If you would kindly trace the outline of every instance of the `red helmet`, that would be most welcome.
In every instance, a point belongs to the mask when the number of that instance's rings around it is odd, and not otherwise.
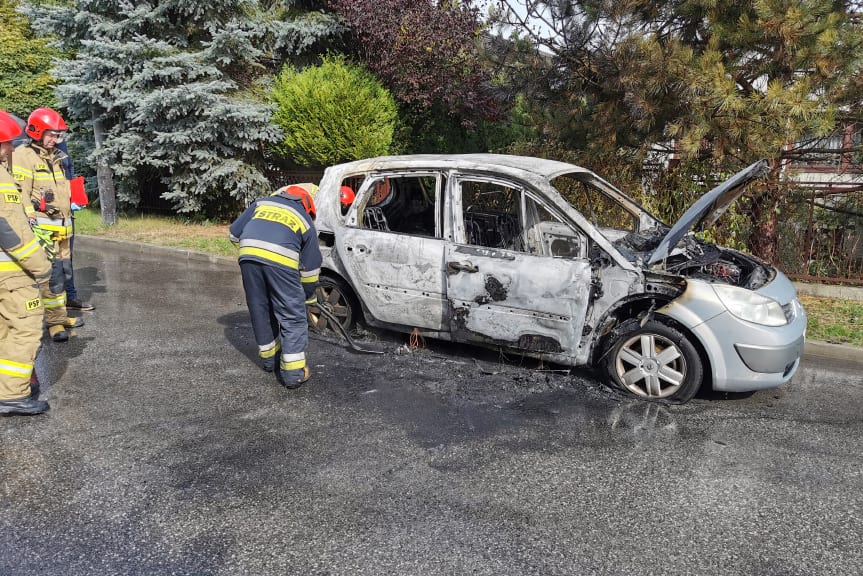
[[[15,118],[7,112],[0,110],[0,142],[4,142],[11,141],[18,137],[22,132],[22,127]]]
[[[41,140],[45,130],[63,132],[67,130],[67,125],[59,113],[49,108],[38,108],[32,112],[28,118],[27,124],[25,132],[31,138],[37,141]]]
[[[299,200],[302,204],[307,213],[311,216],[312,220],[316,220],[316,208],[314,202],[314,196],[317,192],[318,186],[312,183],[304,183],[285,186],[275,193],[291,199]]]
[[[341,186],[340,191],[340,201],[343,207],[347,208],[354,202],[355,198],[355,194],[353,190],[348,186]]]

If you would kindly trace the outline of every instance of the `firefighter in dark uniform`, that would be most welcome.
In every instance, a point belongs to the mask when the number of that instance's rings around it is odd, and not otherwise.
[[[297,388],[311,377],[305,354],[308,338],[306,305],[316,302],[315,291],[322,261],[314,221],[316,215],[313,197],[317,190],[315,184],[298,184],[281,188],[274,195],[256,200],[230,225],[230,239],[239,245],[239,260],[245,293],[259,354],[265,370],[275,371],[280,382],[288,388]]]
[[[39,414],[49,409],[48,403],[31,396],[30,383],[36,355],[40,346],[44,311],[40,295],[40,286],[49,284],[51,265],[31,229],[23,208],[30,202],[20,192],[7,168],[11,166],[12,140],[21,133],[21,126],[7,113],[0,110],[0,414]]]

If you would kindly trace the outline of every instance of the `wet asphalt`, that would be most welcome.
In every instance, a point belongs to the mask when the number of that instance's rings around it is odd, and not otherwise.
[[[75,257],[78,291],[97,306],[69,344],[46,343],[36,365],[52,410],[44,416],[0,418],[0,575],[479,575],[628,574],[767,575],[860,574],[863,563],[863,364],[807,359],[793,381],[781,389],[740,396],[704,395],[683,406],[649,404],[625,398],[607,389],[593,373],[574,372],[433,341],[410,351],[405,337],[388,333],[369,334],[388,351],[384,357],[351,353],[335,339],[315,337],[308,348],[314,379],[300,390],[288,391],[259,369],[236,262],[179,252],[79,237]]]

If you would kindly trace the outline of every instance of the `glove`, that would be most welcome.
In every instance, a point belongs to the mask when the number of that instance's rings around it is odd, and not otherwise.
[[[54,250],[54,246],[53,233],[38,226],[32,226],[33,232],[37,240],[48,256],[49,260],[54,260],[55,253]]]
[[[54,294],[62,294],[65,289],[65,282],[66,278],[63,267],[63,263],[60,261],[55,261],[52,263],[51,274],[48,286],[51,293]]]
[[[73,202],[72,204],[71,202],[71,209],[73,212],[78,211],[82,209],[82,207]]]

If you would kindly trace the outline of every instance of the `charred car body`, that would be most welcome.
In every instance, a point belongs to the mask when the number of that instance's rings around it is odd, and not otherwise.
[[[670,229],[595,173],[575,165],[536,158],[487,154],[425,155],[373,158],[327,168],[316,199],[319,237],[324,258],[318,301],[347,326],[362,317],[370,325],[442,339],[498,347],[572,366],[590,365],[602,368],[615,385],[640,397],[687,401],[703,383],[722,391],[749,391],[781,385],[795,374],[803,347],[806,317],[790,281],[778,270],[746,254],[700,241],[691,230],[709,227],[752,180],[766,172],[766,162],[755,163],[704,195]],[[340,202],[341,187],[349,186],[357,193],[349,207]],[[325,320],[311,312],[312,323],[323,327]]]

